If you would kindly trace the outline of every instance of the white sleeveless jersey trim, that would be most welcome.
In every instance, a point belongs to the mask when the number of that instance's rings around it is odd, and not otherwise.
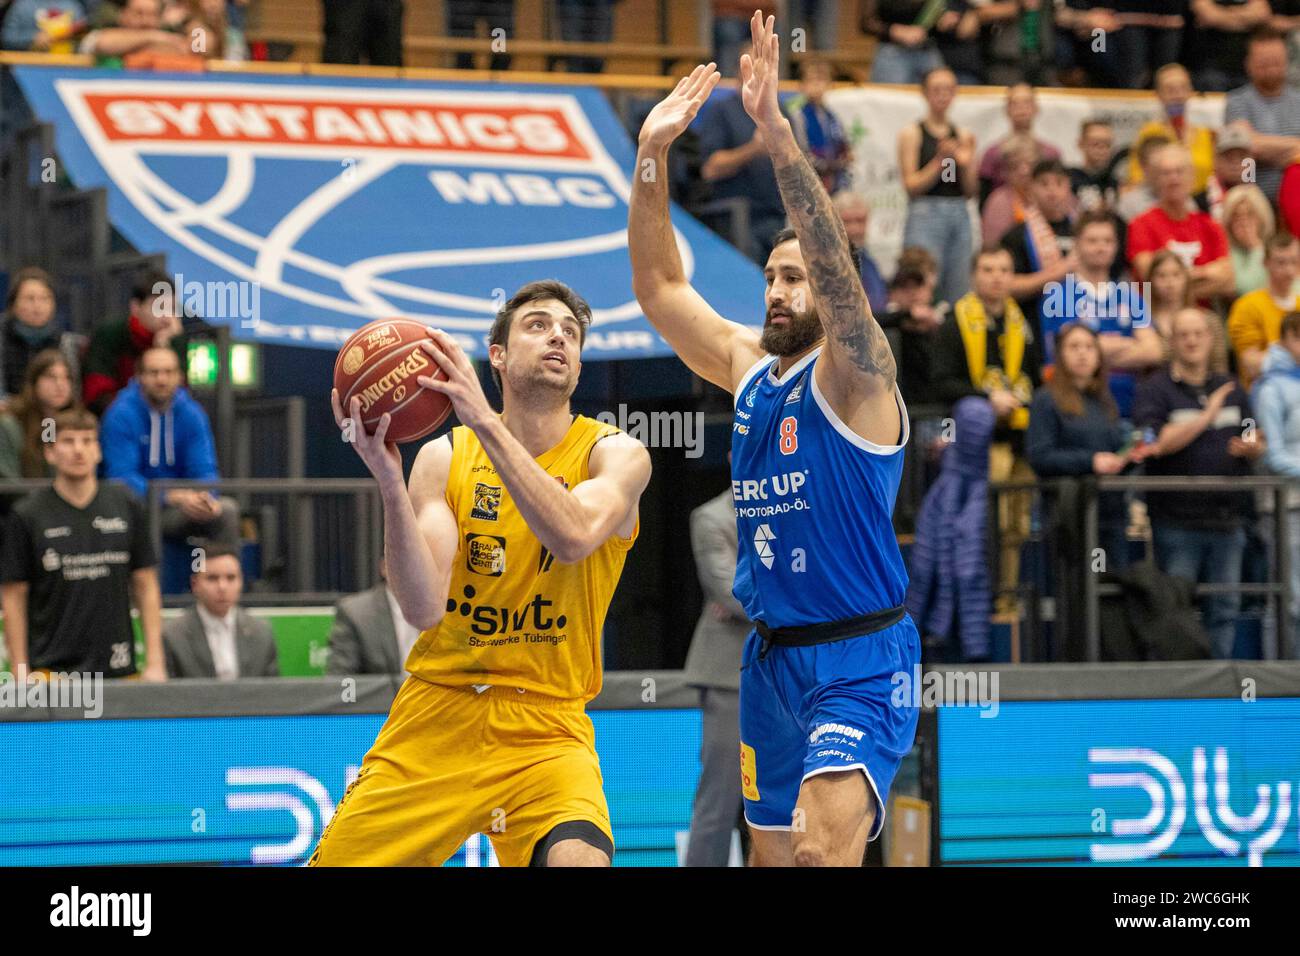
[[[823,347],[818,347],[789,368],[784,375],[778,377],[774,374],[775,364],[769,370],[768,379],[772,384],[780,386],[788,383],[820,355]]]
[[[765,354],[748,369],[737,386],[733,395],[733,408],[738,406],[740,400],[756,375],[765,365],[773,361],[773,357]]]
[[[859,435],[840,419],[833,409],[821,390],[814,373],[812,377],[812,394],[818,407],[835,430],[846,440],[855,446],[869,453],[886,456],[895,454],[906,445],[910,437],[910,424],[903,397],[896,383],[894,393],[902,424],[902,439],[897,445],[879,445],[868,440]]]
[[[776,357],[766,354],[752,365],[744,374],[733,395],[733,407],[738,406],[740,398],[753,383],[754,376],[765,366],[771,364],[768,373],[768,381],[776,386],[785,385],[817,358],[823,349],[819,346],[788,369],[784,375],[777,377],[774,373],[776,365]]]

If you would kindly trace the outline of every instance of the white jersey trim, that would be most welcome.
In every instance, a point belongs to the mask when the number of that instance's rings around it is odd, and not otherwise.
[[[904,400],[900,389],[895,385],[894,393],[901,420],[902,440],[896,445],[879,445],[860,436],[839,418],[822,392],[814,374],[812,378],[812,393],[818,407],[835,430],[845,439],[855,446],[872,454],[888,456],[897,453],[906,445],[910,438],[910,424]]]
[[[775,362],[769,370],[768,377],[771,383],[777,385],[785,385],[790,381],[820,355],[823,347],[818,347],[789,368],[784,375],[778,377],[774,374],[776,366]]]
[[[773,362],[773,356],[765,355],[758,360],[745,372],[736,388],[733,397],[733,408],[737,407],[742,396],[747,390],[756,374],[768,363]]]
[[[885,816],[885,805],[880,796],[879,790],[866,765],[862,763],[854,763],[847,765],[826,767],[814,770],[804,775],[801,781],[801,785],[812,777],[825,773],[861,770],[865,777],[876,804],[877,813],[868,837],[868,843],[878,838],[883,829]]]

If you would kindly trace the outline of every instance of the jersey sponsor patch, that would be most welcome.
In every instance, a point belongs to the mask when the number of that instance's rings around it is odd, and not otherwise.
[[[475,483],[473,498],[474,503],[470,516],[475,519],[496,521],[502,493],[501,487],[482,483]]]
[[[760,793],[757,785],[756,754],[754,748],[741,742],[740,746],[741,758],[741,769],[742,791],[744,798],[753,801],[760,801]]]
[[[505,538],[491,535],[469,533],[465,535],[466,545],[466,560],[468,570],[474,573],[487,576],[500,577],[505,570],[506,544]]]

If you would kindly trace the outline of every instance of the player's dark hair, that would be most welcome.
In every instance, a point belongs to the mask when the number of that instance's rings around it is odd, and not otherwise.
[[[518,308],[528,303],[545,299],[555,299],[567,307],[579,323],[580,349],[585,342],[585,333],[591,322],[591,309],[587,302],[571,288],[558,280],[548,279],[529,283],[518,289],[498,312],[489,334],[489,345],[507,345],[510,327]],[[491,372],[498,391],[502,391],[501,378],[496,368],[492,367]]]
[[[1049,158],[1038,160],[1033,168],[1032,175],[1033,179],[1051,175],[1069,179],[1069,172],[1063,163],[1059,159]]]
[[[165,286],[168,293],[173,293],[173,279],[166,273],[157,269],[149,269],[138,275],[132,287],[130,296],[133,301],[145,302],[161,293],[154,290],[159,286]]]
[[[1296,336],[1300,336],[1300,311],[1293,311],[1288,313],[1282,318],[1280,337]]]
[[[786,242],[799,239],[796,230],[792,227],[784,227],[777,232],[773,237],[772,242],[772,248],[774,249],[778,246]]]

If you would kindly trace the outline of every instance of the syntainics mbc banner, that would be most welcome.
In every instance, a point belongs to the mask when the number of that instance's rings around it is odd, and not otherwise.
[[[447,329],[476,357],[486,355],[486,333],[496,311],[518,286],[538,278],[558,278],[575,288],[594,308],[585,358],[634,358],[672,354],[644,318],[632,293],[625,227],[635,151],[600,92],[563,88],[262,76],[142,76],[106,71],[26,67],[13,70],[37,118],[55,125],[57,154],[77,188],[107,187],[110,219],[139,251],[168,253],[168,271],[183,278],[177,295],[211,321],[230,324],[237,338],[334,348],[371,318],[405,315]],[[762,323],[762,278],[755,266],[688,216],[674,209],[678,245],[691,280],[721,314],[753,326]]]

